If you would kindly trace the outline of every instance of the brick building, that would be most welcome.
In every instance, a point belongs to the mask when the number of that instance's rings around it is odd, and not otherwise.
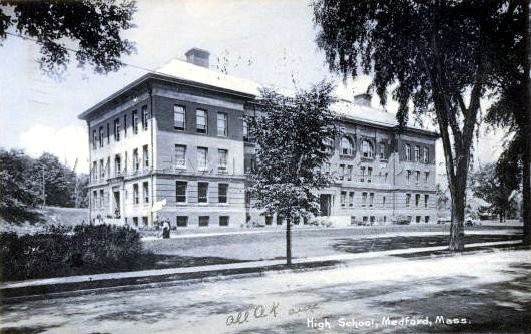
[[[252,111],[252,102],[258,93],[258,84],[209,70],[209,53],[199,49],[190,49],[186,54],[187,62],[175,60],[155,72],[146,74],[84,112],[79,117],[87,122],[90,144],[90,214],[92,220],[123,224],[150,225],[157,218],[168,218],[177,228],[204,226],[240,226],[249,216],[252,221],[266,225],[282,224],[282,219],[262,215],[251,207],[245,188],[246,174],[253,166],[253,146],[247,139],[243,115]],[[332,107],[341,115],[344,136],[335,140],[332,160],[322,171],[337,174],[337,183],[320,194],[322,214],[343,223],[358,222],[389,223],[399,217],[408,217],[414,222],[434,222],[436,214],[435,181],[435,133],[410,127],[399,134],[393,115],[369,107],[367,96],[357,96],[353,102],[339,101]]]

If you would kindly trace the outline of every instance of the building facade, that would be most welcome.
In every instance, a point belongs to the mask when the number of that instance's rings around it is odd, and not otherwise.
[[[240,226],[250,221],[263,225],[280,225],[283,220],[273,216],[265,216],[253,208],[245,187],[246,175],[254,168],[253,144],[247,140],[244,114],[254,112],[253,101],[258,93],[258,84],[223,74],[208,69],[208,51],[193,49],[186,52],[187,62],[175,60],[156,72],[145,75],[81,114],[80,118],[86,121],[89,137],[91,171],[89,188],[91,221],[96,221],[139,226],[150,226],[157,220],[168,219],[176,228]],[[334,105],[342,119],[343,135],[334,142],[330,161],[321,172],[336,174],[336,183],[319,194],[322,214],[344,224],[357,223],[376,223],[387,224],[400,219],[409,219],[413,222],[434,223],[436,215],[435,180],[435,133],[414,128],[398,131],[394,116],[369,107],[365,95],[352,102],[342,101]]]

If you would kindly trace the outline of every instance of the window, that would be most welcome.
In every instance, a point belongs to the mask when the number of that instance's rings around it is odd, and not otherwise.
[[[405,147],[405,159],[406,161],[410,161],[411,159],[411,148],[409,144],[406,144]]]
[[[92,196],[92,207],[95,208],[96,208],[97,204],[97,191],[93,191]]]
[[[323,170],[324,174],[328,175],[330,174],[331,164],[329,162],[325,162],[323,166]]]
[[[429,223],[430,217],[429,216],[425,216],[425,223]]]
[[[415,162],[419,162],[420,160],[420,147],[417,145],[416,144],[414,150],[415,158]]]
[[[208,185],[208,183],[204,182],[198,182],[198,203],[207,203]]]
[[[209,216],[199,216],[199,221],[198,223],[199,227],[207,227],[209,223]]]
[[[246,120],[243,120],[243,125],[242,130],[243,140],[247,140],[248,138],[248,124]]]
[[[374,224],[376,219],[375,220],[375,216],[370,216],[370,224],[373,225]]]
[[[143,130],[147,130],[148,128],[149,112],[147,108],[147,106],[142,106],[141,110],[142,112],[142,124]]]
[[[388,173],[387,171],[384,175],[384,182],[387,183],[388,177]]]
[[[199,133],[206,133],[208,132],[207,125],[208,124],[207,117],[207,110],[197,109],[196,112],[196,131]]]
[[[135,171],[135,172],[139,170],[139,162],[138,149],[134,148],[136,149],[133,149],[133,171]]]
[[[143,188],[143,193],[144,203],[149,203],[149,187],[148,182],[143,182],[142,186]]]
[[[227,114],[225,113],[218,112],[217,115],[217,135],[220,136],[227,136]]]
[[[273,221],[273,217],[270,215],[266,215],[265,218],[265,225],[272,225]]]
[[[97,134],[96,130],[93,130],[92,133],[92,148],[95,149],[97,148]]]
[[[386,143],[381,141],[379,146],[380,150],[379,155],[380,159],[386,159]]]
[[[362,156],[366,158],[372,158],[374,154],[374,150],[373,146],[371,142],[365,139],[365,140],[362,141]]]
[[[92,165],[91,176],[92,174],[92,179],[93,181],[97,180],[98,176],[97,169],[97,161],[93,161]]]
[[[411,195],[412,194],[406,194],[406,207],[410,207]]]
[[[349,207],[353,207],[354,205],[354,198],[355,192],[349,192]]]
[[[339,167],[339,178],[340,180],[344,180],[345,169],[345,165],[344,164],[340,164]]]
[[[185,169],[186,167],[186,146],[182,145],[175,145],[175,156],[174,160],[175,164],[175,168],[181,169]]]
[[[99,205],[100,208],[103,208],[104,206],[104,190],[100,190]]]
[[[178,105],[174,105],[174,128],[180,130],[184,130],[185,128],[185,107],[183,106]]]
[[[110,177],[111,173],[111,164],[110,157],[107,157],[107,160],[105,168],[105,172],[108,178]]]
[[[367,170],[367,182],[370,183],[372,182],[372,173],[373,169],[372,167],[368,167]]]
[[[369,196],[369,207],[373,207],[374,203],[374,193],[370,193]]]
[[[107,132],[107,144],[110,144],[110,127],[109,123],[106,124]]]
[[[124,163],[123,172],[126,173],[127,173],[128,167],[128,152],[126,152],[128,151],[124,152]]]
[[[100,178],[103,179],[105,178],[105,173],[104,160],[102,159],[100,159]]]
[[[365,207],[367,203],[367,194],[368,193],[364,192],[362,194],[362,207]]]
[[[139,204],[139,193],[138,184],[134,184],[133,187],[133,203],[135,204]]]
[[[427,208],[428,206],[429,199],[429,195],[425,194],[427,195],[424,195],[424,207]]]
[[[423,162],[425,163],[429,163],[429,151],[428,147],[423,147]]]
[[[218,184],[218,203],[227,203],[228,184],[220,184],[222,183]]]
[[[176,219],[176,226],[179,227],[185,227],[187,226],[188,218],[187,216],[177,216]]]
[[[421,173],[420,171],[416,171],[416,185],[418,186],[420,183],[420,177]]]
[[[187,182],[180,181],[176,181],[176,202],[179,203],[186,203],[186,198]]]
[[[133,217],[132,220],[133,220],[133,224],[134,226],[138,226],[138,217]]]
[[[144,145],[143,148],[143,166],[145,167],[149,167],[149,158],[148,145]]]
[[[120,119],[118,118],[114,120],[114,139],[115,141],[119,141],[120,139]]]
[[[198,170],[203,171],[207,170],[207,157],[208,149],[203,147],[198,147],[197,150],[197,162]]]
[[[352,180],[353,169],[353,165],[348,165],[347,170],[348,170],[347,175],[347,180],[350,181]]]
[[[132,113],[132,118],[133,134],[137,134],[138,132],[138,115],[136,110],[135,109]]]
[[[100,147],[103,147],[104,143],[104,131],[103,126],[100,126],[99,129],[99,141]]]
[[[326,138],[323,140],[323,144],[324,152],[330,155],[333,154],[334,150],[334,140],[331,138]]]
[[[124,114],[123,120],[124,132],[124,138],[127,137],[127,114]]]
[[[282,225],[284,219],[283,216],[279,215],[277,215],[277,220],[276,218],[277,224],[278,225]]]
[[[429,172],[425,172],[425,185],[428,185],[429,181],[429,174],[430,174]]]
[[[360,169],[360,182],[364,182],[365,180],[365,171],[366,167],[365,166],[361,166]]]
[[[222,173],[226,173],[227,171],[227,165],[228,151],[225,149],[218,149],[218,171]]]
[[[219,226],[228,226],[229,224],[229,216],[219,216]]]
[[[341,199],[340,197],[341,203],[341,207],[346,207],[346,200],[347,192],[343,191],[341,193]]]
[[[415,197],[415,207],[419,207],[420,201],[420,196],[421,198],[420,194],[416,194]]]
[[[406,172],[406,181],[408,185],[410,184],[411,172],[412,171],[408,170]]]
[[[121,158],[119,154],[116,154],[114,159],[115,171],[115,175],[117,176],[121,174]]]
[[[386,203],[386,196],[383,196],[382,199],[382,207],[385,207]]]
[[[421,216],[416,216],[416,223],[420,223],[421,221]]]
[[[353,153],[353,144],[350,138],[343,136],[341,139],[340,145],[341,147],[341,154],[346,155],[352,155]]]

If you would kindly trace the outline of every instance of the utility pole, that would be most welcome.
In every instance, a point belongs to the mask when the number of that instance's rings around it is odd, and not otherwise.
[[[43,209],[46,205],[46,201],[45,186],[45,180],[44,167],[44,163],[42,166],[42,201]]]

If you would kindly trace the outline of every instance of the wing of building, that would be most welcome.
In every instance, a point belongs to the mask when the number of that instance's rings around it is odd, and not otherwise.
[[[187,61],[174,60],[153,73],[146,74],[79,115],[88,125],[91,167],[90,178],[90,213],[92,221],[143,226],[150,226],[156,221],[168,220],[176,228],[240,226],[250,222],[260,225],[280,225],[284,222],[277,217],[264,215],[253,209],[245,188],[246,175],[254,168],[253,144],[248,141],[243,116],[252,111],[253,102],[259,93],[260,84],[209,70],[209,52],[199,49],[191,49],[186,53]],[[387,224],[406,221],[421,223],[435,222],[436,212],[435,181],[435,143],[438,137],[436,133],[412,127],[399,132],[394,115],[370,107],[367,95],[355,96],[354,101],[339,101],[332,107],[341,117],[344,135],[336,140],[333,157],[323,170],[337,175],[337,181],[331,188],[320,192],[321,214],[338,225],[363,224]]]

